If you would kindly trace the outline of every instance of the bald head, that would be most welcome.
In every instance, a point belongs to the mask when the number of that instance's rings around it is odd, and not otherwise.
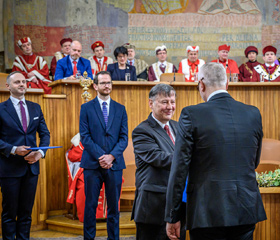
[[[71,43],[71,47],[70,54],[71,58],[75,60],[79,58],[81,55],[82,50],[82,46],[80,42],[78,41],[74,41]]]

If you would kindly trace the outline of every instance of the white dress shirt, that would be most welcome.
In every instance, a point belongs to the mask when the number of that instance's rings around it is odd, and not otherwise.
[[[102,106],[103,102],[106,102],[107,103],[106,108],[107,106],[107,113],[109,118],[110,101],[111,100],[110,96],[106,101],[104,101],[97,96],[97,98],[99,102],[101,109],[102,113],[103,111],[103,104]]]
[[[161,122],[157,119],[156,119],[153,114],[152,112],[152,116],[154,119],[164,130],[165,131],[164,127],[165,127],[166,124],[169,128],[171,134],[174,141],[175,143],[175,133],[174,135],[172,127],[170,127],[169,121],[165,124]]]
[[[209,95],[209,96],[207,100],[207,102],[215,95],[221,93],[229,93],[225,90],[218,90],[213,92]]]

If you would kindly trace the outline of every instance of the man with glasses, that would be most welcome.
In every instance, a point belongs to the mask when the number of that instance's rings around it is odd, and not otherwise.
[[[216,239],[233,240],[239,240],[243,239],[252,240],[256,223],[265,220],[266,216],[256,178],[255,172],[260,160],[262,138],[263,136],[261,114],[257,108],[234,100],[227,92],[228,82],[225,68],[219,63],[207,63],[200,69],[198,86],[201,97],[206,103],[185,107],[182,111],[178,125],[175,148],[168,184],[165,217],[167,224],[167,234],[171,240],[178,238],[180,229],[180,209],[183,190],[185,186],[186,177],[188,176],[187,197],[187,227],[189,231],[191,240],[212,240]]]
[[[128,143],[128,137],[127,114],[124,106],[116,102],[109,97],[112,90],[112,80],[109,72],[102,71],[96,74],[93,87],[97,92],[97,97],[81,106],[80,119],[80,129],[81,141],[84,147],[84,151],[82,157],[80,167],[84,168],[85,193],[86,197],[84,220],[84,239],[94,239],[96,234],[96,209],[98,205],[98,199],[103,182],[105,184],[105,192],[108,206],[107,225],[108,239],[119,239],[119,203],[122,181],[122,173],[125,166],[123,155]]]

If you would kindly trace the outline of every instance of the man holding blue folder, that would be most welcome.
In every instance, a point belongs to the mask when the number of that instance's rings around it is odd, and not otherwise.
[[[25,78],[21,72],[12,72],[7,78],[6,85],[12,95],[7,101],[0,103],[0,180],[2,196],[2,234],[3,240],[10,239],[30,239],[31,214],[34,202],[39,171],[39,159],[45,156],[46,150],[31,151],[29,148],[37,147],[36,142],[36,133],[38,132],[40,140],[40,147],[44,147],[49,146],[50,140],[50,135],[43,116],[40,105],[26,100],[24,96],[27,88]]]

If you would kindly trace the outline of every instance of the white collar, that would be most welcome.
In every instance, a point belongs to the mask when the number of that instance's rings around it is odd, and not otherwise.
[[[271,65],[267,63],[265,63],[266,67],[271,67],[269,66],[273,67],[275,66],[275,65],[274,61]]]
[[[24,97],[20,100],[12,96],[10,96],[10,98],[12,102],[14,105],[18,105],[21,100],[24,104],[25,106],[26,104],[25,97]]]
[[[217,90],[211,93],[208,98],[207,101],[208,102],[213,96],[218,94],[221,93],[229,93],[225,90],[224,90],[220,89],[222,90]]]
[[[163,64],[165,67],[167,64],[167,62],[166,61],[162,62],[158,61],[158,65],[161,66]]]
[[[166,126],[164,125],[168,125],[169,129],[170,127],[169,121],[165,124],[161,122],[157,119],[156,119],[153,114],[152,112],[152,116],[157,123],[163,128]]]
[[[73,57],[69,56],[71,63],[73,63],[73,61],[76,61],[78,64],[79,58],[75,60],[71,58]]]
[[[101,106],[102,106],[103,102],[106,102],[107,104],[107,106],[109,106],[111,98],[110,99],[110,95],[109,98],[105,101],[103,100],[97,96],[97,98]]]

